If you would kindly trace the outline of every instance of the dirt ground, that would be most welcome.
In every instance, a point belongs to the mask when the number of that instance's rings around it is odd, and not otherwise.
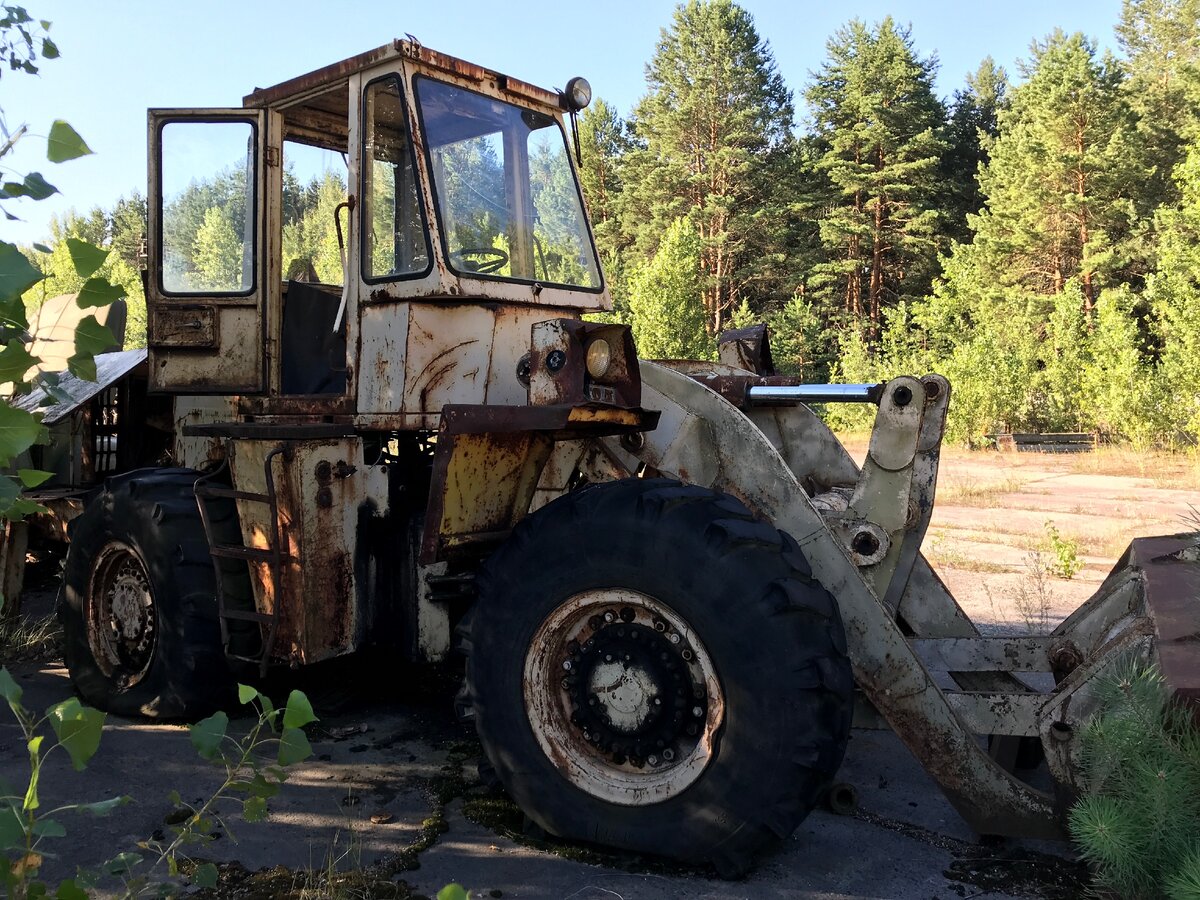
[[[978,841],[893,734],[855,730],[839,778],[857,787],[861,807],[849,817],[818,809],[744,882],[722,882],[706,871],[551,841],[525,831],[523,818],[505,797],[489,792],[476,776],[479,749],[451,714],[454,673],[418,674],[376,661],[344,661],[274,678],[268,690],[281,699],[292,686],[307,691],[321,720],[309,729],[315,756],[298,766],[263,824],[231,824],[195,854],[224,864],[221,897],[431,896],[448,881],[460,881],[478,897],[600,898],[855,898],[1072,897],[1082,895],[1086,878],[1068,846]],[[924,549],[967,611],[987,630],[1049,629],[1094,590],[1133,536],[1192,530],[1185,522],[1200,505],[1200,464],[1196,459],[1109,451],[1069,456],[944,452],[937,506]],[[60,878],[162,833],[171,819],[170,791],[197,801],[218,782],[212,767],[198,760],[183,727],[109,718],[99,752],[85,773],[64,766],[42,782],[47,803],[130,794],[135,800],[108,819],[72,818],[46,873]],[[5,658],[34,710],[70,696],[70,681],[52,651],[36,659],[19,659]],[[22,784],[25,747],[6,712],[0,715],[0,778]],[[31,579],[26,612],[31,619],[47,614],[54,592],[53,573]],[[1083,567],[1069,580],[1047,572],[1049,565],[1071,563],[1071,552],[1053,550],[1045,522],[1051,522]],[[375,881],[331,889],[319,874],[340,869],[366,870]],[[866,443],[848,442],[860,459]]]

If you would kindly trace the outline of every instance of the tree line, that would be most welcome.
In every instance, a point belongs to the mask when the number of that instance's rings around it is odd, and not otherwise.
[[[731,0],[691,0],[677,7],[647,66],[647,93],[626,118],[600,99],[582,115],[583,181],[619,318],[633,325],[643,357],[713,356],[717,333],[763,319],[772,326],[777,364],[810,380],[871,381],[902,373],[943,372],[954,384],[950,435],[973,442],[999,430],[1094,430],[1141,444],[1194,445],[1200,432],[1200,246],[1200,3],[1195,0],[1125,0],[1116,34],[1122,59],[1080,34],[1056,32],[1033,43],[1015,78],[989,58],[945,101],[935,93],[936,57],[918,52],[910,29],[888,18],[872,25],[854,19],[834,33],[802,93],[809,114],[796,130],[794,101],[750,15]],[[836,425],[862,424],[842,411],[829,410]]]

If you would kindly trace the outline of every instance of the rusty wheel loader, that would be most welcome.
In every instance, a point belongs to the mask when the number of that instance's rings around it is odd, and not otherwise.
[[[893,728],[977,833],[1057,838],[1082,783],[1079,738],[1099,676],[1133,660],[1157,662],[1179,695],[1198,698],[1196,536],[1136,540],[1101,589],[1049,635],[982,636],[918,551],[931,514],[950,386],[942,376],[900,377],[879,385],[814,385],[774,374],[763,328],[725,334],[718,362],[638,360],[628,327],[584,319],[611,306],[574,172],[572,123],[591,95],[582,78],[552,92],[406,41],[398,41],[245,97],[241,107],[149,111],[148,394],[174,398],[169,464],[108,476],[73,523],[59,606],[73,684],[89,703],[122,715],[196,717],[228,701],[236,667],[303,666],[379,644],[421,663],[466,654],[461,707],[503,785],[533,820],[554,834],[745,872],[759,851],[791,833],[836,778],[852,723]],[[345,194],[329,213],[339,238],[340,281],[321,281],[287,217],[284,173],[305,147],[345,158]],[[860,468],[810,407],[844,401],[878,406],[867,457]],[[1039,789],[1015,774],[1019,745],[1041,747],[1050,777]]]

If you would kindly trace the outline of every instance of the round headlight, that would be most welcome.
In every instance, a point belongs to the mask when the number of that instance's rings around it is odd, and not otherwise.
[[[607,341],[601,338],[597,338],[588,345],[586,353],[586,367],[589,374],[596,379],[602,378],[608,371],[611,365],[612,355],[611,347]]]
[[[566,98],[571,109],[577,112],[582,110],[588,106],[592,98],[592,90],[589,83],[585,78],[576,76],[567,83],[566,92]]]

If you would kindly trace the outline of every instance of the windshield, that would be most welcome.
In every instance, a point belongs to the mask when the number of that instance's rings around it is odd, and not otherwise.
[[[449,265],[462,275],[561,285],[596,290],[601,287],[600,273],[562,131],[553,117],[430,79],[418,77],[416,87]]]

